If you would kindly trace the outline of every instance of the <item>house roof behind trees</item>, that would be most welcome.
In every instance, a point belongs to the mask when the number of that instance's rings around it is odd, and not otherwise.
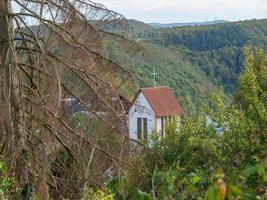
[[[155,113],[157,117],[161,117],[177,115],[181,115],[185,112],[184,111],[180,103],[173,92],[170,88],[166,86],[162,86],[162,87],[140,88],[138,95],[141,91],[142,92]]]

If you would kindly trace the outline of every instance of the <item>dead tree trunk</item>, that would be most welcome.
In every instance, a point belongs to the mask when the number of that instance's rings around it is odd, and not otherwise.
[[[10,171],[10,175],[14,180],[14,184],[12,189],[14,192],[13,196],[17,199],[25,199],[28,192],[28,174],[26,164],[25,139],[25,132],[23,124],[22,99],[20,93],[20,89],[18,73],[17,59],[14,38],[14,30],[12,24],[12,18],[10,14],[10,0],[0,0],[0,39],[1,43],[0,48],[0,63],[1,83],[0,88],[1,94],[0,101],[1,111],[0,118],[2,118],[1,132],[5,139],[5,153],[6,161]]]
[[[123,151],[120,158],[109,153],[108,149],[98,145],[98,139],[92,138],[76,127],[72,119],[58,113],[59,109],[65,108],[65,100],[61,97],[62,91],[66,92],[67,97],[73,97],[92,114],[96,115],[100,120],[105,122],[115,133],[120,133],[125,137],[126,118],[124,106],[121,100],[120,91],[124,88],[134,88],[134,82],[129,72],[119,65],[103,56],[100,51],[103,39],[108,35],[119,39],[124,38],[97,28],[125,19],[120,15],[107,9],[102,5],[86,0],[67,0],[61,1],[51,0],[43,1],[21,0],[0,0],[0,155],[5,158],[11,177],[14,181],[10,199],[29,199],[32,192],[41,199],[49,199],[52,190],[60,191],[59,196],[72,196],[72,187],[78,188],[83,180],[74,181],[66,175],[69,169],[64,169],[65,157],[62,162],[61,154],[77,162],[77,168],[82,169],[83,152],[90,152],[93,147],[108,158],[117,161],[123,158]],[[12,1],[20,11],[15,13],[9,8]]]

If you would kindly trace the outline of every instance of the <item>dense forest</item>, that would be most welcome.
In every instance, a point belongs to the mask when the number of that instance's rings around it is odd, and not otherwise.
[[[143,56],[137,55],[127,55],[127,51],[123,50],[119,44],[115,45],[112,43],[107,44],[107,52],[110,57],[124,65],[136,75],[137,82],[141,86],[152,86],[152,81],[151,74],[154,67],[158,72],[158,85],[167,85],[173,88],[185,107],[191,107],[192,101],[196,107],[203,104],[203,103],[211,91],[222,92],[226,101],[228,100],[230,95],[238,88],[238,78],[244,67],[244,59],[243,48],[248,45],[256,47],[260,47],[266,50],[267,38],[267,20],[252,20],[237,22],[230,22],[201,26],[191,26],[167,28],[155,29],[153,27],[138,21],[130,20],[126,25],[114,27],[108,27],[107,29],[124,34],[128,37],[144,46],[146,52]]]

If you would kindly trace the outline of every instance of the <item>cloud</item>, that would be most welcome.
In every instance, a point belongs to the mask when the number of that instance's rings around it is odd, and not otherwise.
[[[123,14],[128,18],[132,18],[147,22],[157,21],[162,22],[172,22],[195,21],[212,20],[216,17],[219,19],[233,20],[232,21],[236,20],[256,18],[267,18],[267,0],[98,0],[98,2],[104,4],[109,8]]]

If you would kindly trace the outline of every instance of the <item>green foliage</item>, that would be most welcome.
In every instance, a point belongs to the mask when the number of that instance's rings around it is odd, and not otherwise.
[[[0,160],[0,198],[3,199],[8,199],[9,196],[13,189],[14,183],[13,179],[10,177],[9,173],[8,168],[4,161]],[[20,190],[20,188],[16,188],[15,190]]]
[[[205,198],[205,200],[223,200],[223,198],[222,198],[218,189],[218,188],[211,186],[206,193]]]
[[[126,199],[145,200],[152,200],[150,194],[142,191],[137,187],[133,184],[131,182],[131,178],[130,178],[128,173],[126,171],[121,175],[119,176],[114,178],[110,181],[108,182],[107,187],[110,188],[111,191],[116,194],[116,199],[122,200]]]
[[[247,66],[244,73],[240,78],[241,88],[240,86],[239,99],[241,104],[245,111],[247,116],[252,119],[258,119],[256,125],[260,127],[257,128],[262,128],[266,129],[267,119],[267,79],[266,81],[267,73],[267,57],[262,50],[254,50],[256,51],[255,55],[250,53],[253,51],[249,48],[245,48],[246,56],[246,60]]]
[[[95,190],[92,188],[88,188],[86,192],[86,199],[89,200],[115,200],[115,196],[109,189],[105,188]]]
[[[12,184],[12,180],[9,176],[8,171],[6,164],[2,161],[0,163],[1,181],[2,179],[0,186],[1,191],[5,192],[9,190],[11,188]]]
[[[158,200],[159,199],[177,199],[179,196],[178,192],[176,191],[175,184],[177,176],[177,171],[173,170],[169,170],[165,171],[158,171],[152,176],[154,184],[153,187],[155,187],[151,190],[154,190],[156,192]]]
[[[240,78],[240,88],[232,104],[226,105],[219,95],[211,95],[207,103],[207,107],[197,116],[186,116],[182,121],[182,125],[178,130],[175,123],[169,123],[166,128],[166,137],[161,139],[157,137],[153,137],[153,144],[151,148],[160,157],[149,154],[140,156],[139,165],[135,165],[144,173],[143,178],[135,178],[138,176],[135,171],[129,171],[122,178],[111,180],[117,182],[112,188],[118,190],[113,192],[121,196],[121,199],[128,199],[164,199],[193,200],[223,200],[227,199],[232,200],[242,199],[247,200],[262,199],[266,199],[267,195],[267,111],[267,101],[266,97],[267,87],[267,57],[262,50],[254,50],[250,48],[245,48],[246,62],[246,67]],[[164,161],[159,163],[159,157]],[[123,197],[123,193],[128,195]]]

